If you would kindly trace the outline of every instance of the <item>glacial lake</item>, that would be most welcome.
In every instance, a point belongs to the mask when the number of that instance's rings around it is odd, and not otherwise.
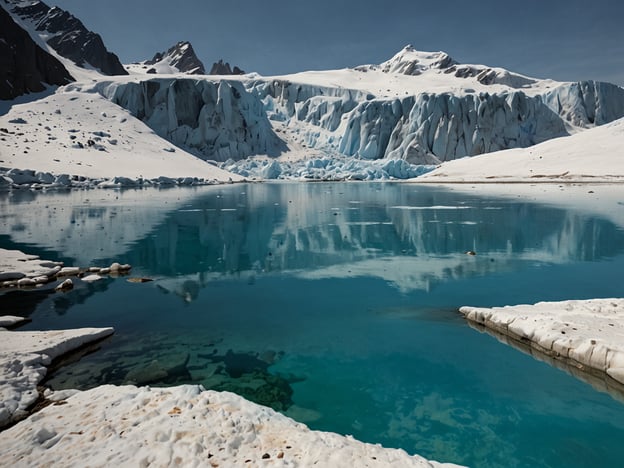
[[[557,300],[624,296],[624,230],[608,219],[574,209],[541,204],[518,198],[483,197],[438,187],[385,183],[269,183],[158,190],[97,190],[43,193],[21,191],[0,194],[0,247],[19,250],[77,266],[106,266],[115,261],[134,265],[129,277],[107,278],[91,284],[80,282],[67,294],[43,290],[0,294],[1,314],[27,314],[33,321],[20,329],[54,329],[114,326],[116,334],[92,353],[53,372],[47,384],[54,388],[89,388],[100,384],[133,382],[157,386],[192,383],[219,390],[229,390],[275,408],[315,429],[334,431],[437,460],[481,467],[559,467],[620,466],[624,457],[624,403],[563,371],[521,352],[469,326],[456,310],[462,305],[491,306]],[[153,279],[145,284],[126,281],[130,277]]]

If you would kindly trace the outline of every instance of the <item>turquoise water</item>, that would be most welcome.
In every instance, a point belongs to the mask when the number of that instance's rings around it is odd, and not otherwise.
[[[17,193],[0,195],[0,247],[18,249],[79,266],[106,265],[116,261],[133,264],[132,276],[154,279],[145,283],[131,283],[122,277],[81,285],[64,295],[41,291],[0,295],[1,313],[27,314],[33,319],[26,329],[48,329],[90,326],[114,326],[117,333],[98,350],[56,371],[47,383],[54,388],[87,388],[101,383],[167,385],[198,382],[211,389],[230,390],[275,408],[316,429],[330,430],[439,460],[479,466],[619,466],[624,456],[624,406],[618,399],[469,327],[456,311],[460,305],[489,306],[555,300],[623,296],[624,230],[606,219],[577,211],[515,199],[492,199],[437,188],[395,184],[288,184],[236,185],[179,190],[93,191],[47,194]]]

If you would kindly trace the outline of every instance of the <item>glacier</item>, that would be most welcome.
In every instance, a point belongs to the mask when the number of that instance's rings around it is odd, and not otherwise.
[[[143,121],[160,136],[190,151],[203,159],[218,161],[224,161],[231,158],[239,159],[254,154],[266,154],[276,156],[285,150],[285,146],[272,129],[262,103],[256,96],[249,94],[242,84],[237,81],[169,78],[145,80],[137,82],[99,82],[97,88],[103,96],[131,112],[136,117]]]
[[[526,77],[503,69],[474,65],[462,65],[443,52],[420,52],[408,46],[387,62],[348,69],[301,73],[279,77],[264,77],[254,74],[223,78],[213,76],[150,78],[101,82],[95,85],[102,95],[126,109],[172,143],[206,160],[215,161],[241,175],[266,178],[316,178],[322,176],[338,179],[350,178],[342,173],[350,166],[355,179],[412,177],[446,161],[513,148],[524,148],[555,138],[568,135],[624,117],[624,89],[613,84],[590,81],[563,83]],[[246,158],[257,156],[275,157],[295,152],[303,162],[280,161],[279,166],[245,162]],[[312,166],[327,157],[338,159],[339,172],[330,176]],[[341,159],[346,157],[359,161],[350,165]],[[365,164],[381,160],[387,163]],[[306,160],[315,160],[311,167]]]

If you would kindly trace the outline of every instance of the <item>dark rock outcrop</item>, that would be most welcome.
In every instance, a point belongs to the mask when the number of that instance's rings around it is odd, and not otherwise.
[[[88,30],[81,21],[68,12],[57,7],[50,7],[42,1],[28,2],[23,2],[19,0],[5,0],[12,13],[18,16],[23,20],[31,22],[37,31],[50,37],[45,41],[62,56],[71,60],[81,67],[93,67],[108,75],[124,75],[128,74],[116,55],[107,50],[100,35]]]
[[[203,64],[196,55],[192,46],[189,41],[182,41],[171,47],[168,51],[156,54],[152,59],[145,62],[146,65],[155,65],[161,62],[166,62],[171,66],[177,68],[180,72],[190,74],[196,74],[201,75],[205,74],[205,69]],[[147,73],[156,73],[156,69],[150,69]]]
[[[246,72],[242,70],[237,66],[232,69],[229,63],[227,62],[224,63],[222,59],[212,65],[209,75],[242,75]]]
[[[13,21],[10,14],[0,5],[0,100],[9,100],[24,94],[43,91],[47,85],[64,85],[74,80],[62,64],[54,57],[37,45],[26,31]]]

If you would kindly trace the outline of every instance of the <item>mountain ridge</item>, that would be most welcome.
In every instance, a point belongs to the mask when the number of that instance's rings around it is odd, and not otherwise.
[[[45,90],[46,86],[65,85],[75,80],[63,65],[55,58],[33,41],[29,34],[16,24],[9,13],[0,4],[0,100],[9,100],[24,94],[38,92]]]
[[[69,12],[58,7],[50,7],[42,1],[4,0],[11,13],[32,24],[34,30],[41,36],[44,41],[60,55],[70,60],[80,67],[85,68],[93,67],[106,75],[127,75],[128,73],[115,54],[107,50],[100,35],[87,29],[81,21]]]

